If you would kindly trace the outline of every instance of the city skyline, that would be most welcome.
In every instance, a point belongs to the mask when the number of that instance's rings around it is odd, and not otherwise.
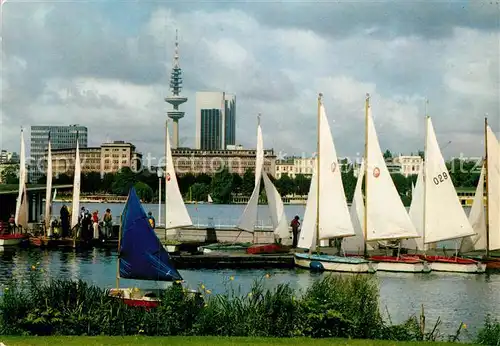
[[[237,142],[246,147],[255,147],[255,116],[261,112],[265,147],[289,153],[314,152],[316,136],[316,93],[322,92],[339,155],[350,156],[363,151],[363,99],[366,92],[371,92],[373,112],[382,147],[407,152],[423,147],[424,99],[430,98],[429,108],[440,144],[452,143],[443,152],[445,157],[482,155],[483,117],[487,112],[492,129],[499,131],[498,68],[498,36],[500,31],[496,19],[499,5],[495,3],[403,3],[264,3],[247,5],[237,4],[197,3],[197,8],[179,3],[70,3],[66,4],[20,3],[13,1],[4,5],[3,41],[1,147],[18,152],[18,128],[36,123],[56,124],[85,123],[97,143],[109,136],[134,142],[141,151],[149,151],[158,156],[163,152],[163,128],[168,106],[163,99],[167,95],[174,48],[172,41],[175,29],[179,29],[184,81],[183,95],[190,100],[182,106],[185,116],[180,125],[180,146],[195,147],[195,91],[200,90],[228,90],[238,96]],[[271,15],[277,11],[287,14],[282,18]],[[121,20],[131,18],[126,26]]]

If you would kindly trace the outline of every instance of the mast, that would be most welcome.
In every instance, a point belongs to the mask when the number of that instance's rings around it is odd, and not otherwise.
[[[426,227],[426,223],[427,191],[426,177],[427,163],[427,150],[428,128],[429,119],[428,110],[428,99],[426,99],[425,110],[425,134],[424,147],[423,172],[422,170],[423,178],[423,216],[423,229],[422,233],[423,245],[424,255],[426,252],[426,245],[425,241]]]
[[[484,160],[485,172],[484,179],[485,179],[486,201],[486,256],[488,259],[489,255],[489,205],[490,207],[489,199],[489,195],[488,172],[488,142],[487,129],[488,125],[487,116],[485,116],[484,128],[485,134],[485,156]]]
[[[365,155],[364,159],[365,163],[364,168],[365,195],[364,208],[364,218],[363,223],[364,223],[363,227],[364,231],[363,233],[364,239],[364,256],[367,257],[367,230],[368,232],[367,225],[368,225],[367,220],[367,215],[368,209],[367,204],[368,198],[367,200],[368,178],[368,115],[370,96],[367,92],[365,102]]]
[[[319,253],[320,241],[319,236],[320,214],[320,121],[321,119],[320,112],[322,101],[323,94],[319,92],[318,97],[317,123],[318,124],[317,129],[318,132],[317,137],[317,182],[316,186],[317,190],[316,197],[317,198],[316,203],[316,242],[315,246],[316,248],[316,252]],[[312,248],[311,251],[312,253]]]
[[[165,198],[164,202],[165,206],[165,213],[164,217],[165,223],[165,228],[164,239],[166,242],[167,238],[167,222],[168,214],[167,216],[168,208],[168,204],[167,198],[168,200],[167,191],[168,191],[167,186],[168,180],[167,182],[168,176],[168,169],[167,165],[168,161],[167,155],[168,155],[167,145],[168,125],[168,117],[165,122],[165,127],[166,131],[165,132],[165,171],[164,169],[165,175]]]
[[[123,215],[124,214],[120,215],[120,225],[118,239],[118,248],[117,258],[116,277],[116,288],[119,289],[120,285],[120,255],[121,239],[123,223]]]

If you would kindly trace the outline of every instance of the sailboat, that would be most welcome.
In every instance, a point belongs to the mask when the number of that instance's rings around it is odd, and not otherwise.
[[[458,253],[459,243],[462,238],[474,235],[475,233],[467,217],[459,200],[437,141],[431,118],[426,116],[426,131],[425,158],[423,178],[423,207],[421,213],[423,229],[422,239],[424,244],[436,243],[440,241],[451,240],[456,240]],[[483,264],[471,259],[460,258],[456,256],[451,257],[443,256],[430,256],[423,254],[422,258],[429,262],[433,271],[476,273],[484,272],[487,267]]]
[[[19,233],[15,231],[10,234],[0,234],[0,246],[15,246],[20,244],[26,238],[26,234],[22,234],[24,229],[25,233],[28,229],[28,207],[26,185],[27,172],[26,171],[26,158],[24,136],[23,128],[21,129],[20,140],[20,155],[19,178],[19,187],[18,196],[16,204],[15,217],[15,223],[16,229],[20,229]]]
[[[154,230],[151,226],[134,188],[132,187],[129,193],[121,218],[121,225],[119,234],[116,284],[116,288],[110,290],[109,295],[122,299],[124,303],[130,306],[152,308],[157,307],[159,303],[159,294],[153,290],[143,291],[137,288],[120,288],[120,278],[138,280],[149,280],[169,282],[181,281],[182,277],[175,267],[168,252],[162,245]]]
[[[476,234],[472,236],[463,238],[460,250],[461,253],[476,251],[486,252],[484,256],[466,256],[475,259],[479,259],[486,264],[487,269],[500,269],[500,259],[491,257],[490,251],[500,249],[500,230],[498,218],[498,212],[500,188],[499,158],[500,152],[499,142],[485,119],[485,158],[472,206],[469,216],[469,220]],[[486,184],[486,195],[485,192],[485,182]]]
[[[168,127],[168,121],[166,121],[165,134],[165,153],[166,157],[165,180],[165,234],[169,230],[186,228],[193,225],[192,221],[183,200],[178,184],[174,165],[172,155]]]
[[[371,263],[363,258],[326,255],[319,253],[320,241],[326,239],[341,238],[354,236],[355,234],[349,211],[341,178],[341,171],[322,99],[322,94],[318,96],[318,138],[316,164],[311,181],[302,227],[298,243],[298,248],[308,249],[310,253],[295,253],[294,260],[297,266],[314,270],[321,270],[345,272],[374,272]],[[315,249],[317,254],[312,254]]]
[[[257,133],[256,167],[255,174],[255,185],[250,199],[239,221],[238,229],[253,232],[255,228],[255,222],[257,221],[258,201],[260,193],[261,179],[264,181],[264,188],[266,192],[267,200],[273,228],[274,243],[253,245],[247,248],[246,252],[251,254],[264,253],[289,252],[289,248],[284,246],[290,240],[290,233],[284,208],[281,196],[263,168],[264,158],[264,149],[262,131],[259,114],[258,118]]]
[[[211,194],[208,194],[207,203],[212,204],[213,202],[213,200],[211,196],[209,195]]]
[[[369,95],[367,95],[365,106],[366,127],[365,140],[365,193],[364,228],[365,241],[400,240],[410,238],[418,238],[419,236],[406,210],[390,175],[381,151],[373,120],[369,103]],[[377,271],[414,272],[427,272],[431,270],[425,262],[416,257],[410,257],[400,256],[399,249],[396,256],[372,256],[368,258],[377,263]]]

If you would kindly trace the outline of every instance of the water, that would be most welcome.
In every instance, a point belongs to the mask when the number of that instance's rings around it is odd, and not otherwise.
[[[388,312],[393,323],[402,322],[411,315],[420,313],[421,304],[424,304],[428,327],[432,325],[440,316],[444,323],[439,329],[446,334],[453,334],[463,320],[467,325],[469,332],[473,334],[481,325],[484,317],[489,313],[500,318],[500,275],[490,274],[481,275],[441,273],[419,274],[387,273],[380,272],[374,275],[380,286],[380,304],[382,313],[386,316]],[[73,250],[64,250],[18,249],[10,250],[4,249],[0,254],[0,285],[4,285],[12,278],[26,278],[32,265],[36,265],[38,270],[43,269],[46,278],[62,278],[81,279],[104,288],[114,287],[116,272],[116,253],[108,250],[96,249],[78,252]],[[181,270],[180,272],[190,288],[196,288],[202,284],[214,293],[224,293],[232,284],[235,289],[240,287],[243,295],[249,290],[254,280],[259,279],[270,289],[280,283],[288,283],[295,289],[304,290],[315,280],[330,273],[317,274],[304,270],[294,269],[292,270]],[[164,288],[169,284],[121,279],[121,287]],[[233,275],[234,281],[228,280]],[[266,278],[266,274],[270,274],[270,278]]]

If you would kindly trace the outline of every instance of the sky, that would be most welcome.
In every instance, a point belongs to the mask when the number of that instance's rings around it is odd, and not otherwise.
[[[183,94],[190,100],[180,108],[187,113],[180,123],[180,146],[195,147],[195,91],[224,91],[236,94],[236,141],[246,147],[256,147],[257,114],[261,113],[265,147],[283,155],[310,155],[315,151],[316,139],[317,93],[322,92],[338,155],[354,157],[364,152],[364,97],[370,92],[372,112],[382,149],[409,154],[423,148],[425,99],[429,99],[428,112],[432,117],[437,137],[445,157],[482,155],[485,113],[495,133],[500,130],[500,23],[500,6],[498,2],[416,1],[236,1],[28,1],[7,0],[2,9],[2,39],[0,148],[18,152],[20,126],[27,128],[27,145],[29,149],[29,127],[33,125],[60,125],[79,124],[89,127],[89,146],[97,146],[108,140],[129,140],[145,155],[160,156],[164,147],[164,122],[169,105],[162,100],[170,94],[168,85],[174,51],[175,30],[179,29],[179,51],[184,80]]]

